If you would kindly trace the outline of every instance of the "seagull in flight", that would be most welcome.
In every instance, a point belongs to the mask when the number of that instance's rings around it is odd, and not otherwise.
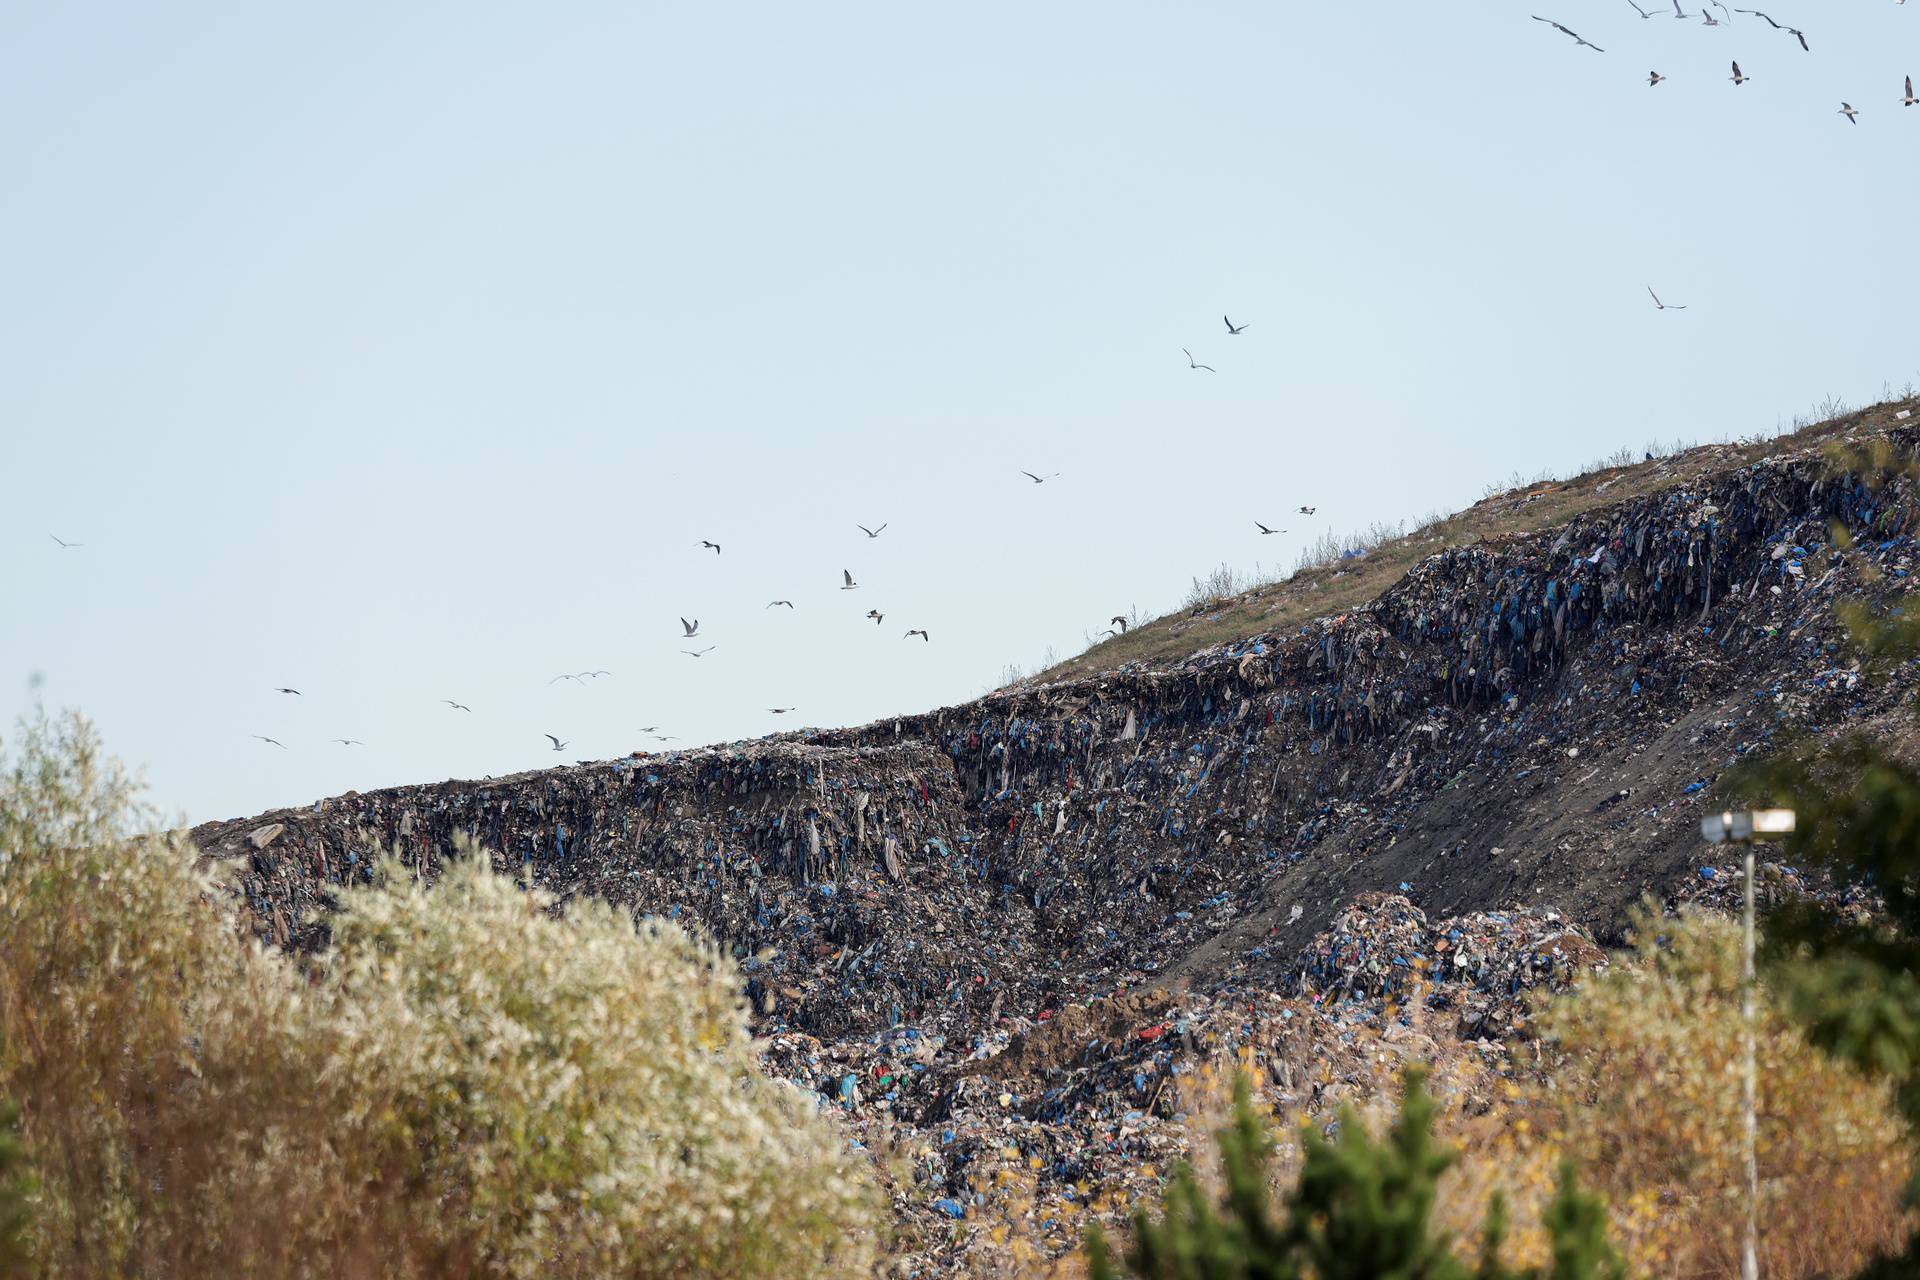
[[[287,687],[275,687],[273,691],[284,694],[298,696],[304,696],[299,690]]]
[[[768,708],[770,714],[780,715],[792,712],[796,708],[788,707],[783,707],[779,708]]]
[[[578,680],[580,677],[574,674],[562,674],[550,679],[549,684],[564,680]]]
[[[1778,22],[1762,11],[1740,9],[1734,11],[1760,17],[1776,30],[1783,30],[1796,37],[1801,44],[1804,51],[1810,51],[1810,47],[1803,32],[1798,29]]]
[[[1312,515],[1317,512],[1317,507],[1307,506],[1302,506],[1296,509],[1301,514]]]
[[[596,670],[578,673],[575,679],[591,679],[603,676],[610,676],[612,673],[606,670]]]
[[[1713,26],[1723,25],[1720,21],[1713,16],[1709,10],[1703,8],[1701,12],[1704,25]]]
[[[885,615],[876,609],[870,609],[865,616],[873,620],[878,626],[882,623]]]
[[[844,582],[841,590],[850,590],[857,589],[858,584],[854,580],[851,574],[850,570],[843,570],[843,576]]]
[[[1191,369],[1204,369],[1211,372],[1218,372],[1212,366],[1199,363],[1192,357],[1191,352],[1182,347],[1183,352],[1189,360]]]
[[[699,624],[698,620],[689,621],[682,616],[680,620],[683,626],[684,634],[683,638],[690,638],[696,635],[698,631]]]
[[[1656,71],[1650,71],[1648,84],[1649,82],[1650,87],[1655,87],[1667,78]]]
[[[1642,19],[1650,19],[1655,16],[1652,12],[1642,9],[1632,0],[1626,0],[1632,6]]]
[[[471,713],[470,707],[452,700],[444,699],[442,701],[451,708]]]
[[[562,751],[568,744],[549,733],[544,735],[553,745],[552,750],[556,752]]]
[[[1262,535],[1269,535],[1288,532],[1286,530],[1270,528],[1261,523],[1256,521],[1256,526]]]
[[[701,658],[718,646],[710,646],[698,651],[681,651],[687,655],[697,658]]]
[[[1052,473],[1045,477],[1039,476],[1027,471],[1022,471],[1021,474],[1025,475],[1036,484],[1043,484],[1047,479],[1057,478],[1060,473]]]
[[[338,738],[330,741],[343,745],[365,745],[363,741],[343,738]]]
[[[1231,323],[1230,319],[1223,315],[1223,320],[1230,336],[1243,332],[1247,325],[1235,326]]]
[[[1128,628],[1128,622],[1127,618],[1121,615],[1115,615],[1109,621],[1119,628],[1120,634],[1125,634]]]
[[[85,544],[63,541],[57,535],[48,535],[63,549],[75,549],[83,547]]]
[[[1920,104],[1920,99],[1915,96],[1912,77],[1910,75],[1905,78],[1905,94],[1902,105],[1908,107]]]
[[[930,642],[930,638],[927,631],[923,629],[910,629],[902,638],[910,638],[917,635],[925,642]]]
[[[254,734],[252,736],[259,740],[281,748],[286,749],[284,744],[275,739],[262,735]]]
[[[657,734],[660,726],[643,726],[638,729],[637,732],[650,735]]]
[[[773,600],[765,608],[770,608],[778,606],[783,606],[792,610],[794,606],[791,601],[785,600]]]
[[[710,549],[718,556],[721,552],[721,545],[707,540],[702,540],[700,546],[704,549]]]
[[[1544,22],[1566,35],[1576,40],[1577,44],[1581,46],[1592,48],[1597,52],[1605,52],[1598,46],[1593,44],[1569,29],[1550,19],[1540,17],[1536,15],[1531,15],[1535,20]],[[1677,9],[1679,0],[1675,0]]]
[[[1752,78],[1745,75],[1742,72],[1737,61],[1732,62],[1732,75],[1730,78],[1737,87]]]
[[[1687,17],[1678,0],[1673,0],[1675,12],[1674,16],[1678,19],[1683,19]]]
[[[1687,309],[1685,305],[1677,305],[1664,304],[1649,286],[1648,291],[1654,302],[1658,310],[1663,310],[1672,309],[1676,310]]]
[[[1850,123],[1857,124],[1857,119],[1858,111],[1846,102],[1844,101],[1838,113],[1844,115],[1849,119]]]
[[[856,527],[861,529],[870,539],[877,539],[881,532],[888,526],[886,522],[875,529],[869,529],[862,525],[856,525]]]

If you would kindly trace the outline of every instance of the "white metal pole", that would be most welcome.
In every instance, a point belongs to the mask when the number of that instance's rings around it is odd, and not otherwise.
[[[1741,1265],[1742,1280],[1758,1280],[1757,1241],[1757,1062],[1756,1037],[1755,908],[1755,859],[1752,842],[1743,842],[1745,879],[1743,968],[1742,973],[1744,1160],[1747,1185],[1746,1222]]]

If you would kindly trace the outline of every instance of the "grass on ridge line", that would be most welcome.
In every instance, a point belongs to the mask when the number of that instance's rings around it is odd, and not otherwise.
[[[1488,497],[1461,512],[1374,547],[1362,557],[1302,569],[1287,578],[1159,617],[1038,672],[1029,681],[1043,683],[1096,674],[1135,661],[1170,662],[1220,644],[1295,627],[1314,618],[1338,615],[1370,604],[1424,558],[1444,551],[1560,526],[1587,512],[1697,481],[1702,477],[1778,454],[1812,448],[1835,436],[1862,429],[1881,430],[1895,426],[1894,411],[1917,405],[1912,397],[1884,402],[1762,440],[1700,446],[1653,461],[1598,469],[1565,481],[1544,480]]]

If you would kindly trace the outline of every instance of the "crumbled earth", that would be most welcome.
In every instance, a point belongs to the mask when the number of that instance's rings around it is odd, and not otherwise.
[[[1911,666],[1869,680],[1845,653],[1832,606],[1848,596],[1898,605],[1912,588],[1917,502],[1907,479],[1877,487],[1829,462],[1818,445],[1915,436],[1885,405],[1764,451],[1709,450],[1621,485],[1627,496],[1527,529],[1511,495],[1497,536],[1432,550],[1365,604],[1200,650],[1026,685],[921,716],[485,780],[396,788],[194,829],[207,857],[229,864],[251,929],[290,948],[321,945],[331,888],[369,874],[379,848],[431,877],[463,834],[561,895],[596,894],[712,932],[737,957],[771,1070],[844,1113],[855,1137],[879,1153],[908,1243],[902,1270],[927,1275],[963,1266],[978,1235],[988,1170],[1024,1170],[1045,1247],[1065,1247],[1084,1212],[1146,1192],[1185,1140],[1183,1083],[1206,1062],[1241,1056],[1262,1071],[1279,1104],[1311,1117],[1377,1079],[1382,1062],[1433,1053],[1437,1037],[1494,1061],[1525,1023],[1528,993],[1561,988],[1598,963],[1642,897],[1723,904],[1730,871],[1702,854],[1697,825],[1724,770],[1799,735],[1884,725],[1914,684]]]

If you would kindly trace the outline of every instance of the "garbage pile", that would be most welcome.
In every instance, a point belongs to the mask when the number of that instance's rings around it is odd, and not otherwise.
[[[1402,895],[1371,892],[1360,894],[1299,957],[1284,986],[1322,1003],[1367,999],[1379,1002],[1423,1001],[1427,1007],[1456,1013],[1455,1033],[1464,1039],[1500,1039],[1524,1025],[1535,992],[1560,992],[1577,983],[1586,973],[1606,968],[1609,959],[1588,931],[1553,911],[1520,907],[1504,911],[1482,911],[1429,924],[1426,914]]]
[[[1755,904],[1760,913],[1788,902],[1816,902],[1834,911],[1840,918],[1854,924],[1865,924],[1878,915],[1883,906],[1879,896],[1869,885],[1837,884],[1827,875],[1816,875],[1776,861],[1757,861],[1755,869]],[[1667,905],[1685,905],[1729,915],[1738,915],[1744,911],[1745,893],[1743,864],[1700,864],[1694,876],[1682,882]]]
[[[1529,993],[1558,989],[1604,960],[1594,945],[1645,892],[1726,907],[1728,869],[1699,866],[1698,817],[1720,772],[1789,733],[1859,723],[1910,694],[1913,671],[1870,682],[1843,655],[1836,599],[1910,592],[1920,511],[1907,478],[1872,489],[1806,450],[1723,470],[1547,528],[1430,555],[1367,608],[1214,647],[1173,663],[1142,663],[875,724],[489,779],[353,794],[192,832],[207,856],[236,864],[235,886],[256,933],[285,947],[319,946],[333,889],[369,875],[377,851],[393,849],[414,874],[432,877],[463,833],[562,897],[595,894],[708,931],[736,956],[771,1071],[845,1114],[859,1141],[911,1154],[899,1212],[926,1229],[932,1268],[975,1221],[981,1170],[1011,1160],[1071,1235],[1092,1186],[1132,1195],[1179,1146],[1181,1095],[1195,1064],[1248,1053],[1294,1106],[1327,1106],[1425,1036],[1465,1041],[1488,1055],[1523,1022]]]

